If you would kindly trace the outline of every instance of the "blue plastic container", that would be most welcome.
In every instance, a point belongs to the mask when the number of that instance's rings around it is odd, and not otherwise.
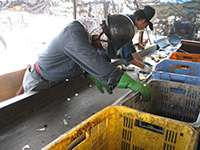
[[[177,60],[173,60],[167,59],[162,61],[158,64],[157,64],[154,70],[153,72],[152,70],[152,78],[155,79],[165,80],[178,82],[183,83],[191,84],[200,86],[200,63],[194,62],[183,61]]]

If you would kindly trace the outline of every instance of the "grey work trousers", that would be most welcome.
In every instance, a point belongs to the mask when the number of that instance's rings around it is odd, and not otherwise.
[[[47,80],[44,79],[37,71],[35,67],[35,65],[33,65],[27,69],[24,76],[23,83],[24,93],[26,93],[32,91],[39,91],[50,88],[51,87],[54,85],[58,84],[60,82],[51,82]]]

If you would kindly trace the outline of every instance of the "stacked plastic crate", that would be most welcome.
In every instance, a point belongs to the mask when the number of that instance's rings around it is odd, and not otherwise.
[[[165,80],[179,82],[179,83],[183,83],[195,85],[200,85],[200,63],[198,62],[193,62],[181,60],[165,59],[156,65],[155,69],[152,72],[152,78],[155,79]]]
[[[174,52],[168,59],[164,60],[158,64],[157,64],[155,68],[152,72],[152,78],[157,80],[149,84],[156,84],[156,86],[152,85],[151,89],[159,95],[160,93],[160,97],[155,98],[151,101],[155,101],[154,99],[158,99],[160,107],[159,111],[162,115],[189,123],[199,131],[200,131],[200,119],[199,121],[200,113],[200,84],[200,54],[189,54]]]
[[[174,52],[169,58],[162,61],[156,65],[152,73],[152,80],[150,80],[149,85],[152,92],[152,96],[150,102],[144,102],[141,97],[139,93],[127,96],[124,100],[121,101],[121,105],[126,106],[152,114],[163,117],[179,121],[187,124],[191,126],[199,132],[200,132],[200,67],[200,54],[190,54],[178,53]],[[174,132],[172,135],[170,132],[170,136],[174,136]],[[199,146],[195,149],[200,149],[200,144]]]
[[[194,127],[196,130],[200,132],[200,55],[196,54],[184,53],[174,52],[169,58],[164,60],[157,64],[152,72],[152,79],[157,79],[151,81],[149,85],[150,85],[153,95],[151,101],[151,105],[148,105],[148,107],[143,107],[142,109],[158,115],[174,119],[182,121],[187,123]],[[140,102],[139,105],[146,106]],[[133,108],[137,108],[136,104]],[[198,149],[200,148],[198,145]]]
[[[176,52],[172,53],[172,54],[169,58],[169,59],[164,60],[158,64],[156,66],[153,72],[152,73],[152,78],[155,79],[165,80],[172,81],[189,84],[195,85],[199,86],[200,84],[200,52],[200,42],[191,41],[183,40],[180,48],[176,49]]]

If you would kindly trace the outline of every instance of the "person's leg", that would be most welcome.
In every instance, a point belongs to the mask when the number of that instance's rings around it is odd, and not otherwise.
[[[24,94],[25,93],[32,91],[39,91],[50,88],[51,87],[54,85],[60,83],[58,82],[51,82],[44,79],[36,70],[34,66],[31,66],[30,68],[26,70],[23,81]]]
[[[23,85],[24,93],[26,93],[30,91],[34,88],[35,88],[34,84],[35,85],[34,83],[36,82],[34,78],[32,77],[31,72],[31,68],[28,68],[25,73],[23,81]]]

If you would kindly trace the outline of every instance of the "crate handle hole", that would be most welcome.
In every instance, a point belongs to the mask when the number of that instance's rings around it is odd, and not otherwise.
[[[183,83],[185,83],[185,80],[177,79],[168,79],[171,81]],[[165,78],[164,79],[165,81]]]
[[[135,126],[145,129],[155,132],[160,134],[164,134],[164,128],[163,128],[159,126],[155,125],[145,122],[141,121],[136,119]]]
[[[186,90],[177,88],[172,88],[171,86],[170,91],[171,92],[183,94],[187,93],[186,92]]]
[[[180,136],[184,136],[184,134],[182,133],[180,133]]]
[[[78,137],[68,145],[67,146],[67,150],[72,150],[78,145],[82,143],[86,140],[86,133],[82,134],[82,135]]]
[[[192,57],[184,56],[183,58],[187,60],[192,60]]]
[[[188,70],[189,68],[189,66],[185,65],[177,65],[178,70],[179,69],[183,69]]]

